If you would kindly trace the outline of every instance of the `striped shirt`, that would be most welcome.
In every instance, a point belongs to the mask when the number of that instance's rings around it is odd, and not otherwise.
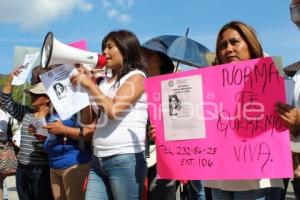
[[[48,165],[48,154],[44,151],[41,143],[33,136],[28,132],[28,127],[33,117],[33,110],[26,106],[14,102],[12,98],[12,94],[5,94],[1,92],[0,95],[0,102],[3,106],[3,109],[9,113],[13,117],[22,123],[21,128],[21,135],[20,150],[17,156],[18,162],[24,165]]]

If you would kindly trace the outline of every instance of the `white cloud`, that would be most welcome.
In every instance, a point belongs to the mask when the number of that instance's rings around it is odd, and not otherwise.
[[[126,14],[124,14],[120,15],[121,16],[117,19],[121,22],[128,22],[132,19],[131,18],[130,16]]]
[[[76,9],[83,12],[87,12],[93,9],[93,5],[82,0],[28,0],[24,1],[16,0],[11,0],[7,1],[0,1],[0,23],[15,23],[19,24],[21,28],[26,29],[30,29],[39,27],[56,20],[62,16],[66,16],[71,14]]]
[[[115,18],[119,16],[119,11],[118,11],[115,9],[109,9],[107,12],[107,16],[110,18]]]
[[[127,9],[131,8],[134,2],[133,0],[115,0],[115,3],[116,5],[124,8]]]
[[[111,6],[111,3],[107,0],[102,0],[102,4],[104,8],[107,8]]]
[[[113,20],[119,21],[119,22],[123,23],[127,23],[131,21],[131,16],[126,13],[130,10],[134,3],[134,0],[102,0],[102,4],[104,9],[105,9],[107,17]]]

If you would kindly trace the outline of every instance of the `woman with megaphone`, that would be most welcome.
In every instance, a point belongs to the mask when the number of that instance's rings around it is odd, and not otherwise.
[[[97,85],[89,78],[84,74],[78,74],[71,77],[72,84],[79,84],[87,90],[97,106],[94,109],[98,115],[97,126],[93,138],[93,154],[86,192],[86,200],[99,199],[116,199],[120,200],[137,199],[141,199],[143,189],[143,185],[147,171],[146,161],[144,152],[145,148],[145,136],[147,120],[147,108],[146,97],[144,93],[145,65],[143,58],[140,44],[136,36],[127,30],[111,31],[102,41],[102,50],[107,62],[106,66],[112,70],[112,78],[106,78]]]

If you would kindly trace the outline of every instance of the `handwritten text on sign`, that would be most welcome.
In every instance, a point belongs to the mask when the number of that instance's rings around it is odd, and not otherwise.
[[[278,73],[272,58],[264,58],[216,66],[150,78],[145,81],[145,88],[147,93],[150,117],[151,122],[156,128],[157,163],[158,173],[161,178],[186,180],[193,179],[209,180],[214,179],[244,179],[292,177],[292,164],[289,145],[289,136],[286,127],[274,110],[275,103],[279,101],[285,102],[284,80]],[[199,121],[205,119],[206,138],[198,139],[168,141],[164,138],[162,112],[167,110],[161,101],[162,92],[160,87],[162,81],[192,76],[201,75],[202,81],[203,102],[192,105],[194,109],[204,108],[204,114],[197,116]],[[181,134],[188,132],[188,127]]]

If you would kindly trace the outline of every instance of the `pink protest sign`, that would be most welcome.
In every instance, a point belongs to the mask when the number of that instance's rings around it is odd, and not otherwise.
[[[279,101],[285,102],[284,80],[277,70],[271,57],[241,62],[209,67],[200,69],[155,77],[146,79],[145,85],[148,101],[148,108],[151,122],[156,128],[156,141],[158,174],[161,178],[168,179],[191,180],[210,180],[276,178],[292,177],[292,166],[291,153],[289,145],[289,133],[286,127],[274,110],[275,103]],[[185,111],[177,116],[176,123],[165,123],[166,113],[170,112],[171,106],[165,106],[164,96],[172,97],[163,93],[174,92],[182,97],[190,95],[181,102],[181,107],[185,109],[184,101],[189,102],[193,97],[192,85],[188,85],[182,78],[198,77],[201,82],[201,102],[191,104],[194,110],[202,110],[197,117],[199,124],[203,124],[205,133],[195,132],[195,134],[202,134],[200,138],[183,139],[177,136],[172,139],[174,133],[169,133],[170,139],[164,132],[166,125],[177,134],[187,134],[193,136],[194,132],[189,126],[193,127],[193,123],[187,126],[188,120],[185,118],[191,110]],[[163,89],[165,85],[172,87],[176,81],[187,85],[173,90]]]
[[[67,44],[70,46],[83,50],[87,50],[87,47],[86,40],[82,40],[75,42]]]

